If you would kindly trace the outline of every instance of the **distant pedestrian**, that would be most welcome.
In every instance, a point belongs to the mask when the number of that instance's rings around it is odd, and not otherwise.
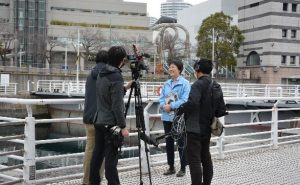
[[[167,80],[162,88],[160,95],[159,101],[162,112],[161,120],[163,121],[164,129],[166,135],[171,132],[173,125],[173,120],[175,115],[174,110],[180,107],[181,104],[187,101],[190,90],[190,82],[180,75],[183,70],[183,63],[178,60],[174,60],[170,62],[169,69],[169,73],[172,79]],[[169,168],[163,175],[168,175],[175,174],[174,159],[174,138],[168,136],[166,139],[167,160]],[[185,175],[186,162],[185,145],[185,134],[182,134],[180,138],[177,138],[178,149],[180,158],[180,162],[181,166],[180,169],[176,175],[177,177],[181,177]]]
[[[95,129],[93,123],[94,117],[96,113],[97,109],[96,98],[96,81],[100,70],[105,66],[108,61],[108,52],[104,50],[102,50],[97,53],[96,58],[96,65],[91,71],[87,78],[86,82],[85,91],[85,104],[83,116],[83,122],[85,123],[86,135],[87,136],[86,143],[84,159],[83,166],[84,172],[83,179],[83,183],[84,185],[88,185],[89,181],[90,169],[90,163],[95,144]],[[103,178],[104,172],[104,165],[102,165],[99,171],[100,178]]]
[[[197,79],[193,84],[189,96],[188,101],[181,106],[178,113],[185,113],[186,120],[187,142],[187,157],[189,165],[192,185],[210,185],[212,180],[213,174],[213,166],[210,152],[211,124],[212,119],[214,115],[212,107],[212,100],[208,93],[209,87],[212,81],[209,75],[210,75],[213,66],[212,61],[205,59],[201,59],[194,64],[195,76]]]

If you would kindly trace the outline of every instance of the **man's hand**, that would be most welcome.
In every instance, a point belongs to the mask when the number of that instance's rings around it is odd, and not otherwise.
[[[126,90],[130,89],[132,85],[133,81],[134,80],[132,80],[128,82],[125,87]]]
[[[124,137],[128,137],[129,136],[129,132],[127,128],[123,128],[121,131],[122,136]]]
[[[167,104],[163,106],[163,109],[164,111],[169,113],[170,111],[171,113],[171,105],[169,104]]]

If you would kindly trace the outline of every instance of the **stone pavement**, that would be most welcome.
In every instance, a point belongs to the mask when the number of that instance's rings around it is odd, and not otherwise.
[[[213,157],[214,165],[214,175],[212,185],[300,185],[300,143],[295,143],[282,146],[275,150],[269,148],[259,149],[249,151],[230,153],[226,155],[224,160],[219,160]],[[167,165],[162,166],[156,166],[151,168],[152,176],[152,185],[186,185],[191,184],[188,167],[186,176],[178,179],[175,175],[167,176],[161,174],[167,169]],[[140,185],[139,176],[139,170],[134,170],[132,171],[128,171],[120,172],[120,178],[122,185]],[[143,178],[144,185],[149,184],[148,175],[144,175]],[[59,184],[70,184],[68,181],[63,183],[56,183]],[[80,184],[80,179],[75,183],[71,184]],[[179,170],[179,161],[176,166]],[[106,182],[101,183],[106,185]]]

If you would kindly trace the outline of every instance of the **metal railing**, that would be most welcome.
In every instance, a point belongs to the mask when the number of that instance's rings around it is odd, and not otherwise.
[[[225,97],[250,97],[248,96],[255,97],[296,97],[300,95],[300,85],[293,85],[271,84],[244,84],[224,83],[220,83]],[[58,94],[71,96],[78,95],[84,96],[85,90],[85,81],[79,81],[79,84],[75,81],[51,80],[38,80],[36,88],[36,92],[42,94],[44,93],[49,94]],[[159,97],[159,89],[163,86],[164,82],[140,82],[141,88],[142,97],[147,97],[145,98],[154,97]]]
[[[9,84],[0,85],[0,95],[16,95],[17,93],[17,83],[7,83]]]
[[[18,182],[22,181],[23,184],[43,184],[47,182],[51,182],[73,178],[81,178],[83,173],[78,173],[53,177],[47,176],[36,180],[36,175],[47,174],[53,172],[58,172],[73,169],[82,169],[82,164],[55,167],[47,169],[36,170],[36,163],[40,161],[67,158],[73,158],[82,157],[84,153],[76,153],[38,157],[36,155],[36,145],[41,145],[43,144],[76,141],[83,141],[87,137],[77,137],[54,139],[36,140],[35,135],[35,126],[39,124],[61,122],[82,121],[82,117],[76,118],[37,119],[32,116],[32,105],[67,104],[79,104],[83,103],[84,99],[28,99],[6,98],[0,98],[0,102],[4,103],[19,104],[23,104],[27,106],[28,116],[24,119],[1,117],[1,120],[7,120],[0,124],[2,126],[13,124],[25,124],[24,135],[8,136],[0,138],[2,140],[23,144],[24,150],[8,151],[1,153],[2,156],[6,155],[10,158],[23,161],[23,165],[9,166],[0,165],[0,177],[6,179],[12,183]],[[277,106],[280,101],[286,101],[290,98],[282,97],[269,97],[269,100],[276,101],[272,109],[250,110],[239,110],[229,111],[229,115],[233,115],[242,113],[245,114],[270,113],[271,120],[267,120],[254,122],[229,124],[225,123],[224,118],[221,119],[225,126],[225,132],[219,137],[212,137],[212,142],[217,144],[211,147],[212,155],[217,155],[217,158],[224,159],[226,153],[247,150],[251,150],[263,147],[270,147],[277,150],[278,145],[291,143],[300,142],[300,124],[296,127],[294,123],[300,122],[300,118],[292,118],[279,120],[278,112],[287,111],[299,111],[300,108],[278,108]],[[156,117],[160,117],[159,112],[153,114],[149,114],[148,110],[153,103],[157,103],[158,99],[149,100],[143,99],[147,104],[144,110],[146,133],[152,135],[159,134],[163,134],[163,130],[150,131],[149,126],[150,118]],[[227,134],[230,129],[239,129],[243,127],[252,127],[255,126],[264,127],[265,131],[249,131],[242,133],[235,132]],[[137,157],[132,157],[119,160],[121,162],[125,162],[130,165],[117,168],[120,170],[129,170],[137,168],[139,164],[131,164],[130,161],[137,161]],[[264,97],[254,97],[232,98],[228,97],[225,101],[231,101],[239,99],[241,101],[264,100]],[[23,172],[23,178],[19,178],[2,173],[5,170],[19,172]],[[142,154],[142,172],[147,173],[147,168],[144,151]],[[167,163],[164,159],[156,162],[152,161],[150,165],[157,165]],[[284,123],[293,123],[295,126],[284,128],[279,126]],[[123,148],[123,151],[136,150],[137,146]],[[163,156],[166,154],[154,154],[149,158]],[[134,114],[126,118],[129,119],[135,119]],[[130,133],[130,137],[138,135],[136,133]],[[262,138],[252,138],[256,136],[265,136]],[[23,155],[17,155],[14,153],[23,153]],[[299,100],[300,96],[293,99]],[[164,146],[164,142],[160,145]],[[9,120],[14,122],[7,122]],[[144,146],[142,145],[142,152]]]

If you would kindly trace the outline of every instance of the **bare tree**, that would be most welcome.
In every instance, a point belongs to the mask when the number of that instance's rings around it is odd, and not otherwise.
[[[51,70],[52,66],[52,62],[54,54],[53,49],[58,46],[63,46],[63,45],[59,40],[58,42],[57,38],[49,36],[48,38],[47,36],[47,42],[48,48],[46,52],[45,53],[45,57],[49,64],[49,67]]]
[[[0,55],[2,62],[3,60],[3,65],[6,65],[7,58],[7,54],[11,53],[12,49],[12,45],[15,39],[15,36],[12,27],[10,25],[3,23],[1,23],[0,26]]]
[[[166,31],[165,32],[163,38],[163,44],[164,45],[160,46],[159,43],[156,43],[159,47],[163,47],[160,49],[165,50],[169,51],[168,52],[168,57],[167,61],[171,61],[172,59],[179,58],[183,58],[184,56],[185,45],[185,41],[179,38],[175,38],[170,32]]]
[[[98,28],[86,27],[88,28],[84,28],[80,29],[80,43],[82,51],[80,54],[81,55],[82,55],[85,61],[89,61],[87,60],[94,55],[96,55],[97,52],[105,47],[106,41],[105,43],[106,40],[101,30]],[[71,35],[72,40],[73,40],[72,44],[74,48],[75,52],[78,46],[76,45],[77,41],[77,33],[73,32]]]

